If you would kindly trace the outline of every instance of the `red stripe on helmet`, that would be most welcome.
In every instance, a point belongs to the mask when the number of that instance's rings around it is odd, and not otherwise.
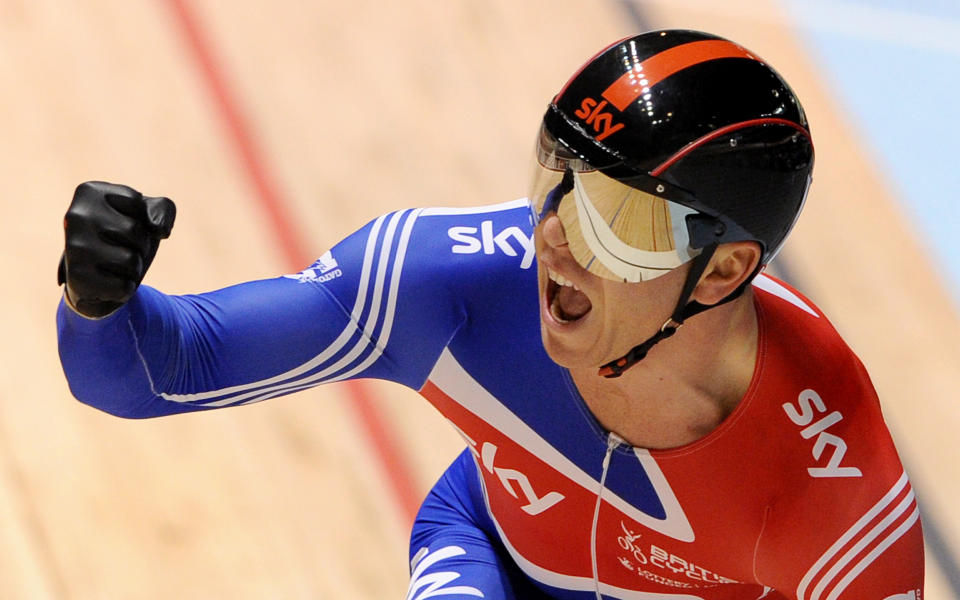
[[[629,36],[610,44],[598,52],[586,62],[582,64],[579,68],[563,87],[555,97],[553,102],[556,103],[564,94],[573,81],[581,74],[583,70],[598,58],[612,48],[632,38],[634,36]]]
[[[812,140],[808,131],[800,125],[792,121],[776,118],[760,118],[731,124],[717,129],[689,143],[651,171],[650,175],[658,177],[668,168],[694,150],[711,141],[737,130],[753,126],[772,124],[790,126],[804,135],[812,145]]]
[[[656,84],[677,72],[700,63],[721,58],[741,58],[758,59],[742,47],[727,40],[706,40],[687,43],[660,52],[635,65],[612,84],[602,93],[603,97],[619,110],[623,111],[640,96],[648,92]]]

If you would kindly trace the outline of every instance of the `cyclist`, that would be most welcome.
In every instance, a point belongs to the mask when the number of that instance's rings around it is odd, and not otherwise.
[[[140,283],[162,239],[169,235],[176,210],[168,199],[147,197],[126,186],[91,181],[78,187],[65,221],[66,248],[59,272],[66,291],[58,313],[61,360],[75,397],[109,413],[137,418],[251,403],[326,382],[365,377],[389,379],[418,390],[454,424],[468,445],[424,500],[410,539],[411,581],[407,597],[715,599],[922,598],[923,550],[918,508],[865,369],[819,309],[794,288],[761,272],[781,247],[804,204],[814,164],[810,129],[798,99],[781,77],[757,55],[730,41],[702,32],[674,30],[645,33],[616,42],[585,63],[549,104],[536,140],[536,164],[529,199],[471,209],[423,208],[385,214],[349,236],[301,273],[191,296],[170,296]]]

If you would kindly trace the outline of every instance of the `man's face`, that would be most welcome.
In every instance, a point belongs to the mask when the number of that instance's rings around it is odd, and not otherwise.
[[[621,283],[602,278],[587,271],[571,255],[561,220],[552,213],[539,223],[535,231],[540,303],[541,333],[544,346],[551,358],[560,365],[570,368],[598,367],[627,353],[632,347],[653,335],[672,313],[680,293],[689,265],[685,264],[657,278],[639,283]]]

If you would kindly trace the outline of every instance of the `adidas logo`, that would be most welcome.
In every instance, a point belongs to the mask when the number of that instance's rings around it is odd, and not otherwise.
[[[331,252],[329,250],[320,257],[308,268],[296,274],[284,275],[284,277],[296,280],[302,283],[309,282],[325,282],[339,277],[343,274]]]

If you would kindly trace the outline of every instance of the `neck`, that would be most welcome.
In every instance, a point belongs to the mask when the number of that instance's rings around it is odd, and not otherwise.
[[[601,378],[594,367],[571,369],[571,375],[586,403],[601,424],[635,446],[650,448],[671,448],[691,443],[710,433],[736,408],[749,386],[755,366],[758,328],[752,292],[748,289],[743,296],[732,302],[706,311],[690,319],[672,337],[662,341],[641,361],[627,370],[618,378]]]

